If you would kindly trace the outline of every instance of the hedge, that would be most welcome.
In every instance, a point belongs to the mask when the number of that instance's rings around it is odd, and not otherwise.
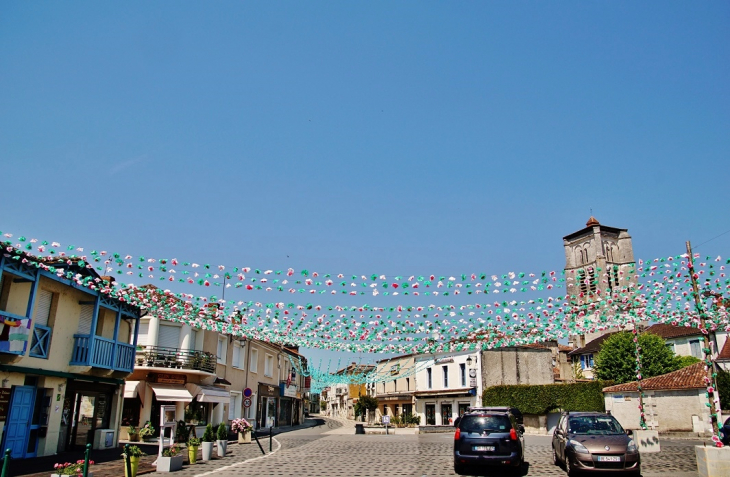
[[[590,411],[605,412],[604,396],[601,389],[614,383],[610,381],[592,381],[583,383],[536,385],[504,385],[489,387],[483,392],[482,401],[484,406],[506,406],[515,407],[525,414],[546,414],[555,410],[572,411]]]

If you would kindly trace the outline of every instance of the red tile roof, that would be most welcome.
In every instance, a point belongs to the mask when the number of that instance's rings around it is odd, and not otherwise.
[[[721,351],[720,352],[717,357],[717,359],[728,360],[730,360],[730,336],[728,336]]]
[[[610,332],[602,335],[586,344],[583,348],[579,348],[569,352],[570,356],[585,354],[590,353],[597,353],[600,349],[603,343],[607,338],[616,333],[617,332]]]
[[[668,324],[654,324],[645,330],[645,332],[657,335],[665,339],[669,339],[681,337],[694,336],[702,335],[702,332],[698,328],[681,326],[675,326]]]
[[[642,386],[643,390],[670,390],[691,389],[706,388],[705,380],[706,374],[703,362],[695,364],[670,373],[642,380]],[[603,388],[603,392],[638,392],[638,387],[637,382],[631,382]]]

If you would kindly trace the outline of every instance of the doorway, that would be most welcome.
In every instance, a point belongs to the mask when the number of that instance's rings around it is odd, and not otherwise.
[[[436,423],[435,412],[435,404],[425,404],[426,425],[435,425]]]
[[[37,435],[31,440],[30,424],[34,411],[36,388],[31,386],[13,386],[4,432],[2,448],[11,450],[11,458],[21,459],[35,456],[35,452],[37,443]]]
[[[267,397],[266,412],[265,427],[275,427],[276,423],[276,398]]]
[[[80,391],[73,394],[72,408],[73,410],[70,424],[67,449],[72,450],[82,449],[89,443],[93,444],[94,434],[97,429],[109,428],[109,400],[107,394],[84,391]]]
[[[442,425],[453,425],[452,416],[452,403],[446,404],[441,404]]]

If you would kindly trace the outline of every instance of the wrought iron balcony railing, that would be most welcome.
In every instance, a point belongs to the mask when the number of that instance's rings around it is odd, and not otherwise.
[[[174,348],[154,346],[138,346],[136,353],[136,365],[141,366],[163,368],[171,368],[195,370],[215,374],[217,357],[212,353],[202,351]]]

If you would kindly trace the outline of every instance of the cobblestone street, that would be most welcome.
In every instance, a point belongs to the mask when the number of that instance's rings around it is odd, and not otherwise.
[[[394,476],[424,477],[453,476],[451,434],[403,435],[355,435],[352,428],[341,422],[329,420],[324,424],[314,428],[298,430],[277,436],[273,442],[274,454],[262,457],[256,444],[240,446],[235,444],[229,446],[229,455],[226,459],[185,467],[180,476],[295,476],[300,477],[337,476],[360,477],[389,475]],[[642,456],[643,476],[650,477],[665,475],[686,477],[697,476],[693,445],[700,442],[680,440],[662,441],[662,453]],[[565,471],[551,464],[550,438],[543,436],[527,436],[525,476],[566,476]],[[262,444],[268,452],[268,439],[263,439]],[[497,472],[486,475],[502,475]]]

